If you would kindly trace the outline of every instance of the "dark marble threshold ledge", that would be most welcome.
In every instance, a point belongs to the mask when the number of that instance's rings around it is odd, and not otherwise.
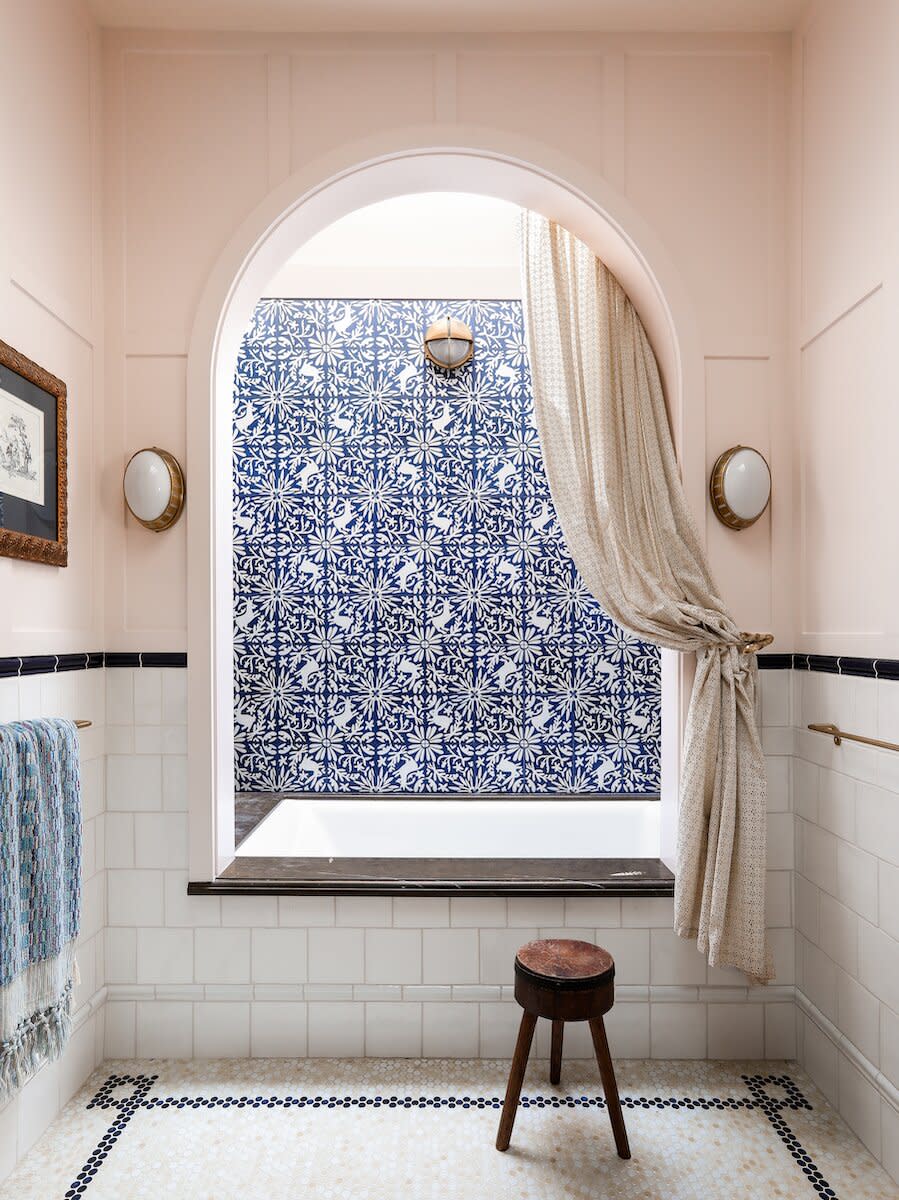
[[[209,882],[196,881],[188,884],[189,895],[267,895],[334,896],[365,895],[410,896],[535,896],[672,897],[675,877],[659,859],[647,858],[548,859],[326,858],[237,857],[219,877]]]

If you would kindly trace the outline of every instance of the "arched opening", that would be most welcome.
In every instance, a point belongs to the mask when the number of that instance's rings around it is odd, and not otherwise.
[[[434,190],[470,191],[538,210],[571,228],[615,271],[636,303],[655,347],[666,389],[675,439],[688,479],[690,413],[684,399],[701,362],[693,347],[692,322],[679,297],[681,292],[660,251],[654,251],[651,270],[645,247],[654,241],[618,197],[612,197],[602,179],[573,182],[580,172],[569,165],[565,177],[536,164],[545,152],[501,153],[469,134],[469,149],[416,147],[381,156],[362,154],[342,170],[324,164],[288,182],[249,220],[219,260],[200,305],[191,345],[188,376],[189,462],[193,486],[189,530],[189,634],[191,731],[191,880],[208,880],[220,874],[233,857],[234,780],[233,759],[233,649],[231,424],[233,380],[240,342],[257,301],[270,278],[293,251],[343,214],[390,197]],[[679,660],[666,654],[663,658],[663,708],[661,857],[672,858],[684,679]]]

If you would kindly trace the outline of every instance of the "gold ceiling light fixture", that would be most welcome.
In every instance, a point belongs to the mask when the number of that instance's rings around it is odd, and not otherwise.
[[[456,318],[444,317],[431,324],[426,331],[424,341],[424,353],[429,362],[448,371],[454,371],[469,362],[473,355],[473,335],[468,326]]]

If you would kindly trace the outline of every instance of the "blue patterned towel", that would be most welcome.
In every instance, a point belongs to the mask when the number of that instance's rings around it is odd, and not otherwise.
[[[45,1058],[57,1058],[69,1038],[71,995],[77,972],[74,950],[80,922],[81,840],[81,812],[78,738],[74,723],[59,719],[40,719],[0,725],[0,1104],[18,1087]]]

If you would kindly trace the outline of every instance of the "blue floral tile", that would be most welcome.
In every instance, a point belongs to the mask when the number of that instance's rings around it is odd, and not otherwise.
[[[581,582],[565,548],[545,478],[534,417],[520,303],[510,301],[280,300],[259,302],[238,361],[234,417],[235,755],[238,788],[429,793],[592,791],[653,794],[659,789],[660,680],[658,651],[617,628]],[[420,352],[423,329],[444,312],[471,325],[476,346],[473,362],[453,375],[431,369]]]

